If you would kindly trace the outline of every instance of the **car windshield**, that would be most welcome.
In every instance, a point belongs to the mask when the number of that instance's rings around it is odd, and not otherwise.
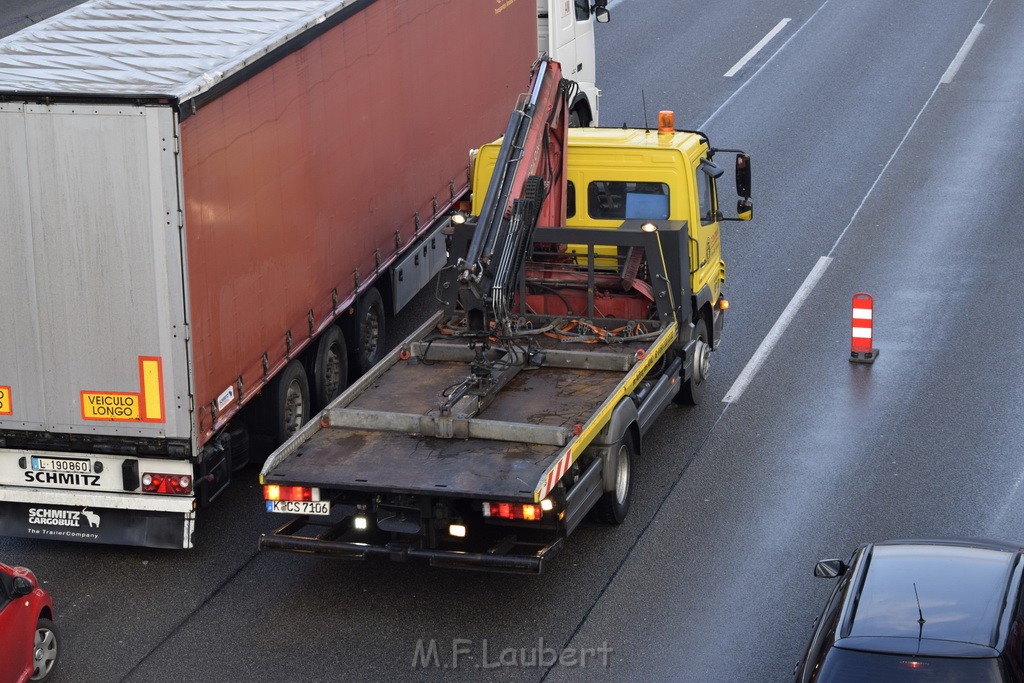
[[[981,658],[963,659],[881,654],[833,648],[827,654],[815,680],[819,683],[834,683],[852,681],[871,681],[875,683],[899,682],[904,683],[908,681],[923,682],[939,681],[973,683],[977,681],[997,681],[1005,680],[998,660],[994,658]]]

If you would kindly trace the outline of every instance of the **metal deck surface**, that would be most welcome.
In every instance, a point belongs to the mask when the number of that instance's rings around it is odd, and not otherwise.
[[[330,427],[321,429],[267,475],[267,483],[308,484],[322,487],[462,496],[527,499],[563,447],[479,439],[447,439],[396,432]],[[499,393],[498,397],[476,417],[480,419],[568,428],[586,422],[622,379],[625,373],[598,369],[544,368],[521,370]],[[437,409],[446,391],[463,380],[469,373],[468,362],[423,362],[415,359],[394,364],[349,404],[348,408],[424,415]]]

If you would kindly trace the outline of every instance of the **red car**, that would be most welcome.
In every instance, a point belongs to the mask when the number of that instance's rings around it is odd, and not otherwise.
[[[34,574],[28,569],[21,567],[10,567],[0,562],[0,681],[45,681],[53,671],[58,655],[58,633],[53,621],[53,609],[51,597],[40,585]]]

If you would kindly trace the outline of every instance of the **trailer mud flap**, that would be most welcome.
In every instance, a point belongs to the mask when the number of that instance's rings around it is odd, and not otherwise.
[[[0,536],[93,543],[140,546],[156,548],[179,549],[192,547],[193,514],[151,511],[7,502],[0,504]]]

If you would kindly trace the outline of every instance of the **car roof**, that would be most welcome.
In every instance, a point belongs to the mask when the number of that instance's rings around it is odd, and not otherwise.
[[[852,592],[837,647],[870,651],[942,656],[993,656],[1006,634],[1007,609],[1017,598],[1017,588],[1020,581],[1020,551],[1016,547],[982,543],[967,545],[930,541],[875,544],[866,553],[859,583]]]

